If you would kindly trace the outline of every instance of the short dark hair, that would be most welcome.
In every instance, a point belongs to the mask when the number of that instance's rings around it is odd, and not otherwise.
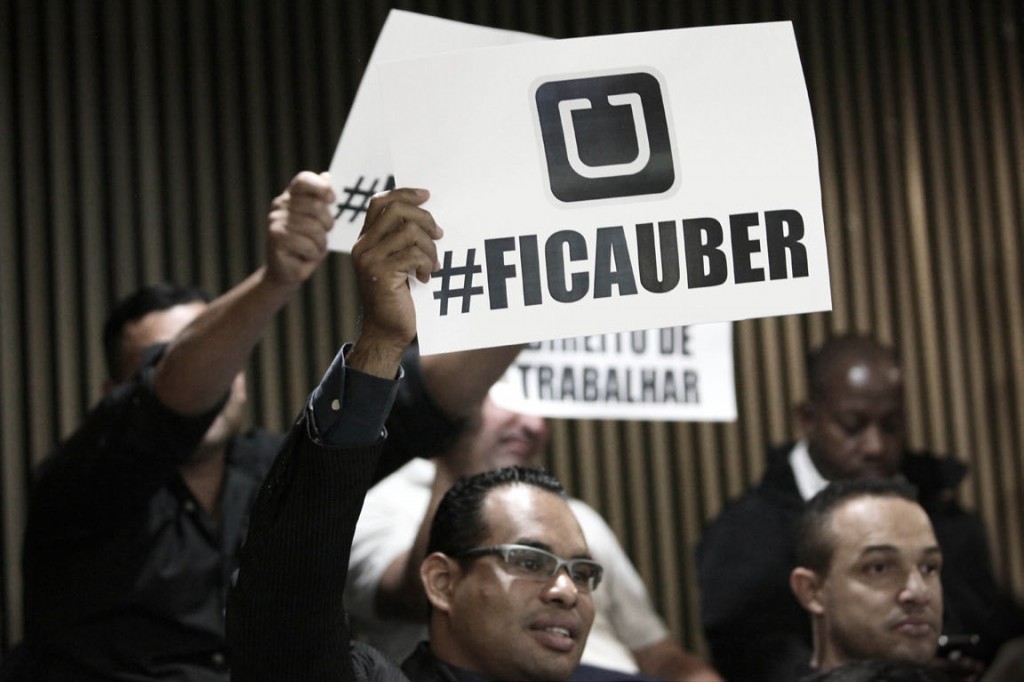
[[[820,574],[828,573],[836,544],[830,530],[830,520],[835,511],[848,501],[862,497],[900,498],[917,504],[916,489],[904,480],[896,478],[883,480],[867,479],[844,480],[832,482],[808,502],[796,523],[796,558],[797,566],[808,568]]]
[[[200,288],[167,282],[143,286],[117,303],[106,319],[103,332],[103,342],[105,358],[109,375],[112,379],[119,379],[122,372],[120,350],[123,333],[125,326],[153,312],[166,310],[178,305],[196,302],[210,302],[211,297]]]
[[[808,353],[806,360],[807,396],[809,401],[821,400],[826,396],[830,379],[836,368],[857,359],[867,359],[875,362],[888,361],[899,366],[900,360],[894,348],[884,344],[871,336],[852,333],[847,333],[832,337],[820,346]]]
[[[564,499],[566,493],[560,482],[543,468],[512,466],[460,478],[444,496],[437,509],[432,522],[426,551],[428,555],[434,552],[441,552],[451,557],[459,557],[469,550],[478,547],[487,535],[488,529],[481,512],[483,503],[490,491],[498,487],[516,484],[530,485],[553,493]]]

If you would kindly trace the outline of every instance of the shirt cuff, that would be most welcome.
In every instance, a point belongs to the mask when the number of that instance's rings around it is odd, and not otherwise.
[[[314,437],[324,444],[332,447],[341,448],[365,447],[376,443],[385,436],[384,425],[396,397],[400,381],[404,374],[401,368],[394,380],[384,379],[347,367],[346,357],[353,344],[349,343],[344,345],[335,357],[320,383],[311,394],[306,408],[309,415]]]

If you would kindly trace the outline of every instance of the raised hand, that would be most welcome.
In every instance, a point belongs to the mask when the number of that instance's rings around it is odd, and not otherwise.
[[[363,229],[352,250],[363,311],[361,334],[349,356],[349,365],[370,373],[388,377],[388,368],[396,364],[416,333],[415,313],[407,279],[411,274],[424,283],[429,281],[431,272],[439,267],[434,241],[444,234],[428,211],[420,207],[430,196],[426,190],[402,188],[373,197],[368,208]]]
[[[273,200],[268,218],[268,232],[266,244],[266,273],[270,282],[280,285],[299,285],[310,277],[327,255],[327,234],[334,222],[331,211],[335,198],[327,173],[316,174],[310,171],[303,171],[294,177],[286,190]]]

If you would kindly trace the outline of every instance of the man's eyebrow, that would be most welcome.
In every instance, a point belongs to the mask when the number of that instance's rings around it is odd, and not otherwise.
[[[553,550],[552,546],[541,541],[522,538],[515,541],[514,544],[517,544],[543,550],[556,556],[559,556]],[[581,552],[569,557],[571,559],[584,559],[593,561],[593,557],[589,551]]]
[[[864,556],[872,553],[895,554],[899,554],[901,550],[897,546],[886,544],[869,545],[861,549],[859,555]],[[932,545],[921,550],[923,554],[932,555],[937,555],[941,556],[942,552],[940,547],[936,545]]]
[[[869,545],[862,548],[859,553],[859,556],[864,556],[873,553],[895,554],[899,554],[899,550],[896,546],[887,544],[881,544],[877,545]]]

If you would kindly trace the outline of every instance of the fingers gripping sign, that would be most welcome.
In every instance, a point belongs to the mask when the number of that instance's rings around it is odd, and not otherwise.
[[[328,174],[303,171],[294,177],[286,190],[273,200],[271,207],[266,252],[268,276],[277,283],[288,285],[298,285],[308,279],[315,271],[327,254],[327,234],[334,222],[330,211],[335,199]]]
[[[408,277],[413,276],[425,283],[430,281],[430,273],[439,267],[435,242],[443,233],[431,214],[420,206],[430,197],[426,190],[402,188],[378,195],[370,202],[362,231],[352,250],[363,309],[363,318],[360,342],[368,341],[403,350],[416,334],[414,306],[408,284]]]

